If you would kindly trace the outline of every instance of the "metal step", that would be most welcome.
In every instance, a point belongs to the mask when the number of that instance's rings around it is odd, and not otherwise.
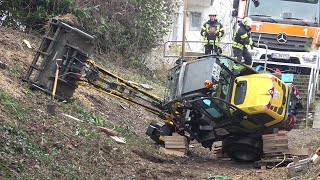
[[[44,69],[36,65],[33,64],[29,66],[37,70],[42,70]]]
[[[294,80],[293,82],[294,84],[301,83],[309,83],[309,77],[308,79],[304,79]]]
[[[307,75],[295,74],[294,77],[294,79],[303,79],[311,77],[309,76],[311,75]]]
[[[53,38],[48,36],[44,36],[45,39],[53,41],[57,41]]]
[[[56,22],[50,22],[50,25],[48,30],[42,41],[40,46],[37,51],[37,53],[27,71],[26,75],[24,76],[24,80],[29,81],[37,81],[37,79],[30,79],[32,76],[33,72],[35,69],[41,72],[38,73],[40,74],[43,69],[42,69],[38,66],[35,64],[41,64],[41,66],[45,66],[44,62],[46,62],[46,60],[50,54],[46,52],[51,52],[51,50],[54,46],[56,44],[56,40],[55,39],[59,36],[61,28],[60,26],[57,26]],[[49,33],[53,28],[58,28],[55,30],[54,37],[49,37]],[[40,55],[42,55],[45,57],[41,58],[40,59]]]
[[[46,56],[47,56],[51,55],[47,53],[39,50],[36,52]]]

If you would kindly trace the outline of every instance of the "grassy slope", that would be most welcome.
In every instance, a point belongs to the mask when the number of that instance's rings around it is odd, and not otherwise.
[[[1,91],[0,97],[4,112],[8,112],[6,120],[0,124],[0,150],[1,154],[0,159],[0,171],[3,176],[8,178],[15,177],[27,178],[28,179],[32,177],[41,179],[46,177],[61,178],[84,177],[82,178],[97,177],[112,177],[126,175],[119,172],[117,166],[121,166],[131,162],[133,150],[137,152],[153,152],[156,150],[137,134],[120,126],[114,125],[108,121],[82,109],[74,103],[60,105],[58,111],[72,111],[85,122],[81,123],[66,118],[60,115],[55,116],[50,116],[45,113],[45,104],[31,105],[39,103],[39,98],[42,94],[34,95],[32,92],[30,95],[33,102],[26,103],[22,103],[11,97],[6,93]],[[120,133],[120,136],[125,137],[128,143],[124,145],[117,144],[106,135],[97,131],[96,125],[113,128]],[[107,166],[111,168],[106,172]]]

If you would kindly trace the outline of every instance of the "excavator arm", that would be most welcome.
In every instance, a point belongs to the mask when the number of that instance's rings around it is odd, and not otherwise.
[[[78,81],[78,85],[87,86],[96,90],[104,93],[109,95],[139,106],[161,117],[163,114],[162,112],[161,99],[147,92],[138,86],[122,78],[99,66],[91,59],[89,57],[83,64],[83,68],[80,77]]]

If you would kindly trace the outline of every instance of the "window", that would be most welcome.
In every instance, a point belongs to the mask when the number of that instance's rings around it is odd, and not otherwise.
[[[214,98],[204,98],[206,99],[199,100],[198,103],[202,109],[206,111],[209,115],[216,119],[221,120],[225,120],[229,119],[229,115],[228,111],[231,107],[225,102],[219,99]]]
[[[196,31],[201,30],[201,13],[197,12],[191,12],[190,25],[190,30],[192,31]]]
[[[296,18],[307,21],[316,23],[319,23],[319,0],[260,0],[260,5],[257,7],[253,6],[255,5],[250,1],[248,12],[249,17],[250,16],[259,15],[265,15],[269,16],[273,19],[278,20],[276,19]]]

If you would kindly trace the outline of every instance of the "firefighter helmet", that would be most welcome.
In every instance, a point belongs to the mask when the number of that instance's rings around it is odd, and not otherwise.
[[[217,16],[217,11],[216,10],[212,10],[209,14],[209,16]]]
[[[252,19],[249,17],[245,17],[242,21],[242,23],[246,26],[251,26],[253,23]]]

